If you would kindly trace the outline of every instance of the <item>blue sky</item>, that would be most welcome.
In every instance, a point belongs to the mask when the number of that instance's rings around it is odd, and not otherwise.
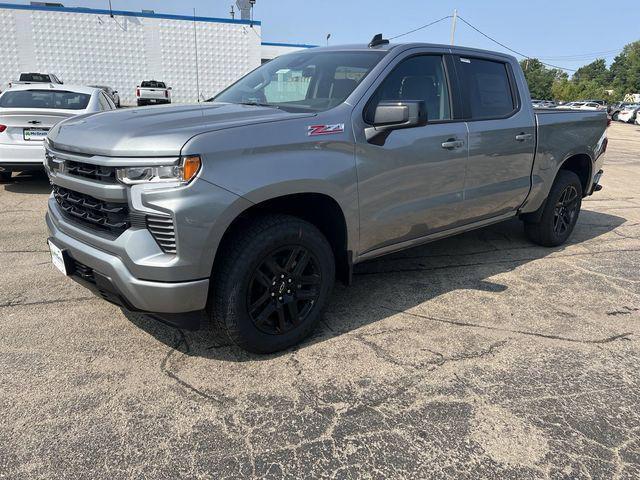
[[[323,44],[327,33],[332,33],[331,44],[366,42],[376,33],[381,32],[387,37],[402,33],[452,13],[456,7],[460,15],[478,28],[506,45],[527,55],[539,57],[546,62],[573,69],[604,55],[609,63],[625,44],[640,39],[640,0],[538,0],[534,1],[500,0],[465,0],[447,1],[409,0],[399,1],[377,0],[257,0],[254,19],[262,21],[262,36],[264,41]],[[231,4],[236,0],[112,0],[114,9],[130,10],[153,9],[157,12],[190,15],[195,6],[198,15],[228,17]],[[436,43],[449,43],[450,19],[434,26],[404,37],[397,41],[422,41]],[[456,44],[490,49],[503,50],[459,21],[456,36]],[[57,0],[68,6],[107,8],[109,0]],[[23,0],[14,3],[29,3]]]

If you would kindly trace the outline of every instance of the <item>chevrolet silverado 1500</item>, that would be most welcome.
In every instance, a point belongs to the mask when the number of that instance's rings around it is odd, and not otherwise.
[[[533,110],[524,75],[513,56],[473,49],[425,44],[392,45],[378,37],[368,45],[319,48],[285,55],[261,66],[204,104],[113,111],[70,119],[51,128],[46,144],[46,165],[53,189],[46,218],[53,261],[62,271],[112,302],[185,328],[197,328],[212,319],[223,336],[253,352],[274,352],[299,342],[312,331],[327,303],[335,277],[348,283],[355,263],[515,217],[522,218],[526,235],[537,244],[554,247],[566,241],[577,222],[582,199],[597,190],[606,146],[606,113],[597,111]]]

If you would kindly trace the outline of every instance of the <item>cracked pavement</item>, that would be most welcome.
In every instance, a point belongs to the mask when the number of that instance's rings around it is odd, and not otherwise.
[[[517,219],[359,265],[352,287],[337,286],[318,332],[301,346],[277,355],[255,356],[217,342],[210,332],[182,332],[115,308],[60,275],[50,263],[43,218],[49,185],[44,177],[21,176],[13,184],[0,186],[0,412],[0,478],[286,478],[639,479],[640,471],[640,127],[615,123],[611,128],[602,191],[585,200],[576,230],[566,246],[548,249],[528,244]]]

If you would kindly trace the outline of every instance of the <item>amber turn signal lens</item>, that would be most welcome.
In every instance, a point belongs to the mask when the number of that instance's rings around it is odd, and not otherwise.
[[[188,156],[183,159],[182,172],[183,181],[187,183],[191,181],[195,177],[199,170],[201,166],[201,160],[199,156]]]

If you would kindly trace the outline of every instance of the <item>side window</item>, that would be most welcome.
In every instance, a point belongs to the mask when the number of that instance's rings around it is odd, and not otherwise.
[[[443,63],[443,57],[438,55],[420,55],[403,60],[388,76],[375,93],[365,111],[365,121],[372,123],[376,106],[382,101],[407,100],[423,100],[426,106],[428,121],[451,120],[451,112],[449,91]]]
[[[505,117],[512,113],[516,108],[506,63],[474,58],[461,58],[458,64],[461,72],[461,80],[468,99],[470,110],[469,114],[472,120]]]

